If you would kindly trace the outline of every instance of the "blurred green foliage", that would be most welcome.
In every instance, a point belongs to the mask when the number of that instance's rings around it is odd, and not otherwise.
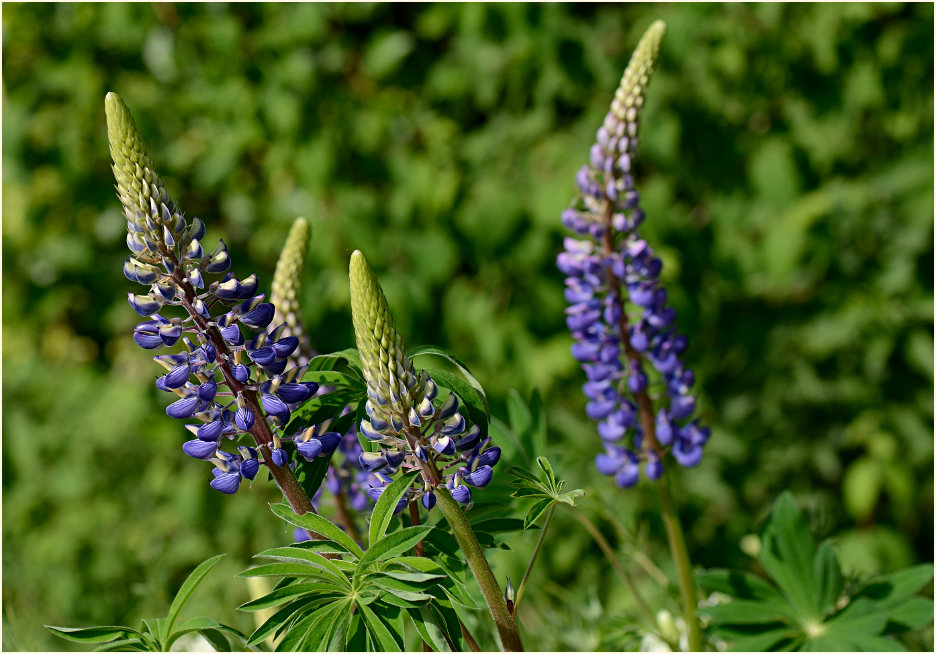
[[[636,5],[5,4],[3,14],[3,649],[61,648],[39,625],[121,624],[163,611],[191,568],[214,552],[229,553],[193,601],[193,610],[249,630],[249,616],[218,611],[250,599],[247,585],[233,578],[253,553],[289,540],[264,507],[276,494],[261,485],[230,499],[208,488],[209,468],[182,455],[182,424],[166,417],[152,381],[159,372],[128,336],[137,319],[126,303],[124,227],[110,172],[103,109],[105,92],[117,90],[130,106],[168,189],[187,213],[206,219],[210,240],[224,235],[239,273],[257,272],[266,286],[293,217],[307,216],[314,232],[303,299],[312,342],[321,352],[353,345],[346,274],[349,252],[360,247],[374,264],[409,344],[434,343],[454,351],[486,386],[495,415],[504,416],[509,389],[541,390],[550,419],[548,455],[571,486],[590,489],[582,504],[621,551],[650,598],[672,602],[641,555],[667,568],[654,493],[649,487],[622,493],[592,469],[599,439],[583,412],[582,375],[568,353],[561,276],[553,267],[564,233],[558,219],[634,44],[653,18],[669,24],[642,127],[638,181],[648,218],[644,232],[665,261],[664,280],[691,343],[688,358],[697,371],[702,415],[714,432],[702,466],[679,474],[678,495],[696,565],[756,568],[739,545],[783,488],[808,506],[817,538],[833,536],[845,573],[886,571],[933,557],[933,13],[932,4]],[[529,648],[621,648],[634,604],[586,533],[564,512],[556,512],[556,537],[541,555],[521,615]],[[523,535],[493,560],[497,574],[519,579],[536,536]],[[567,613],[549,608],[558,600],[573,608]]]

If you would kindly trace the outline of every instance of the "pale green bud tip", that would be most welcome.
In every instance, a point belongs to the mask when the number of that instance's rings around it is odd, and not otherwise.
[[[298,217],[293,224],[276,265],[272,288],[271,301],[275,307],[274,324],[286,323],[285,336],[297,336],[300,342],[297,359],[303,363],[313,356],[300,315],[299,299],[302,281],[302,275],[310,238],[310,226],[306,219]]]
[[[658,57],[661,44],[666,31],[665,21],[657,20],[645,31],[634,52],[623,75],[620,85],[616,93],[612,108],[613,113],[621,120],[631,123],[636,123],[637,116],[643,104],[646,88]],[[631,107],[635,109],[631,112],[627,112]]]
[[[406,355],[402,338],[398,333],[385,296],[375,275],[362,251],[355,251],[351,257],[349,274],[353,325],[364,374],[368,385],[376,395],[389,402],[410,394],[405,384],[407,380],[415,380],[412,364]]]

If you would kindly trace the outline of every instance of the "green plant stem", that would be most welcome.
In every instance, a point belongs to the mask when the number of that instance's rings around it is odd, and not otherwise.
[[[459,620],[460,629],[463,637],[473,652],[481,652],[480,648],[478,644],[470,632],[461,620]]]
[[[549,512],[541,530],[535,547],[529,563],[517,590],[514,602],[512,614],[515,615],[526,584],[544,540],[547,531],[552,519],[557,503],[555,501],[550,508]]]
[[[445,486],[438,486],[434,490],[438,506],[451,527],[458,543],[463,552],[488,606],[498,632],[504,651],[523,651],[522,643],[515,623],[509,612],[501,590],[493,574],[481,548],[461,508]]]
[[[640,594],[631,576],[620,562],[611,546],[591,520],[573,507],[569,507],[572,513],[587,530],[631,592],[642,614],[650,625],[655,625],[656,621],[652,613]]]
[[[699,622],[696,612],[696,591],[692,569],[682,528],[669,495],[668,479],[666,475],[656,483],[660,500],[661,511],[672,555],[677,568],[680,591],[684,606],[684,618],[689,628],[689,651],[703,651],[703,646]]]

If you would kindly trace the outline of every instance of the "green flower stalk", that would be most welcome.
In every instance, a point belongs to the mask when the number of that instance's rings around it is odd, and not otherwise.
[[[416,488],[410,488],[395,508],[400,512],[413,500],[420,499],[425,509],[432,509],[437,503],[449,523],[485,598],[505,650],[518,652],[522,647],[515,623],[508,610],[502,593],[460,505],[468,505],[472,499],[469,486],[483,487],[491,481],[494,466],[500,458],[500,447],[486,447],[490,439],[481,440],[479,425],[469,425],[459,411],[459,398],[453,393],[435,402],[439,389],[427,373],[414,370],[381,287],[365,256],[356,250],[350,261],[350,286],[353,324],[368,396],[365,407],[368,418],[361,421],[358,433],[381,445],[378,452],[363,452],[360,459],[363,469],[374,472],[385,484],[368,492],[376,500],[389,482],[389,476],[401,469],[419,469],[422,479]]]
[[[272,286],[271,301],[275,307],[273,325],[286,324],[284,335],[299,338],[299,346],[293,356],[299,365],[306,365],[315,354],[311,347],[301,316],[299,297],[302,281],[302,275],[308,248],[311,230],[308,221],[302,217],[298,217],[293,224],[276,265]]]

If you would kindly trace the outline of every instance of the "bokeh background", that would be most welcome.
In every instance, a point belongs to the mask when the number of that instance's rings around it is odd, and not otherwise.
[[[206,220],[210,243],[223,234],[240,274],[256,271],[266,286],[292,219],[306,215],[314,230],[302,300],[313,343],[321,352],[353,345],[345,270],[349,253],[361,247],[377,269],[409,344],[434,343],[457,352],[487,388],[495,415],[504,415],[509,389],[543,394],[550,424],[548,453],[570,485],[589,490],[582,509],[597,522],[652,601],[677,609],[671,594],[638,564],[644,555],[669,572],[655,494],[647,485],[622,493],[591,466],[599,441],[583,411],[582,374],[568,353],[561,276],[553,266],[564,232],[559,219],[633,47],[652,19],[663,18],[669,27],[642,123],[638,182],[648,218],[643,231],[665,261],[663,278],[691,344],[687,359],[697,372],[701,414],[714,431],[702,466],[679,474],[675,489],[696,566],[757,569],[749,539],[780,490],[789,489],[807,509],[817,538],[832,537],[849,574],[870,574],[933,558],[933,8],[932,4],[594,5],[3,4],[3,445],[3,649],[68,648],[40,625],[117,624],[162,614],[192,566],[220,550],[229,555],[193,599],[192,609],[249,630],[251,617],[232,611],[249,593],[237,574],[253,553],[289,539],[266,508],[274,490],[260,486],[229,498],[209,489],[209,468],[182,455],[183,428],[164,414],[154,365],[129,337],[137,318],[126,303],[124,227],[109,168],[103,95],[116,90],[132,110],[169,191],[186,212]],[[530,649],[620,649],[635,605],[589,537],[570,516],[560,511],[521,612]],[[519,580],[535,534],[513,538],[514,551],[494,556],[496,572]]]

